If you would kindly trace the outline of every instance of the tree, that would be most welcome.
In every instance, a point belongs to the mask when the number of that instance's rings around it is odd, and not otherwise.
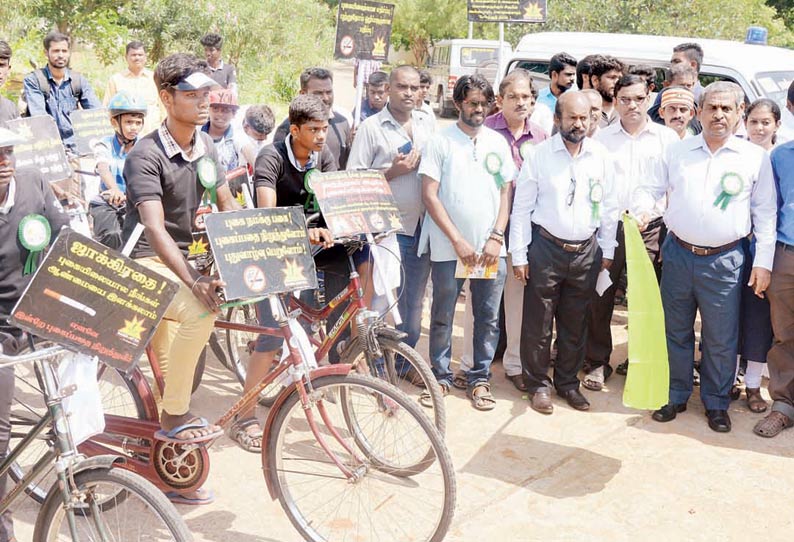
[[[392,44],[398,48],[402,48],[410,50],[417,62],[423,64],[433,41],[440,39],[466,36],[467,30],[467,0],[395,0],[394,23],[392,33]]]

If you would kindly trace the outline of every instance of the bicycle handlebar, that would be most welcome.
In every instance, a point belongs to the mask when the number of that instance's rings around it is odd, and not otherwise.
[[[24,354],[16,355],[8,355],[0,353],[0,367],[8,367],[40,360],[44,359],[65,353],[67,350],[62,346],[56,345],[44,349],[38,350]]]

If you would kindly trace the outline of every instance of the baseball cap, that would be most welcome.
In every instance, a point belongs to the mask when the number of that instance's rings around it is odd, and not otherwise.
[[[26,138],[8,129],[0,127],[0,147],[8,147],[17,145],[22,144],[26,142]]]
[[[219,84],[207,75],[202,72],[194,72],[184,78],[178,83],[172,86],[175,90],[186,91],[198,90],[200,89],[220,87]]]

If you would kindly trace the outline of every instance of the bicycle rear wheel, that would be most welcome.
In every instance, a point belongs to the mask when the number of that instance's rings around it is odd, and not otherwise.
[[[192,537],[179,513],[160,490],[137,474],[120,468],[112,467],[108,469],[93,469],[77,473],[74,477],[75,485],[72,490],[78,492],[78,501],[75,511],[75,519],[80,542],[102,542],[129,541],[164,542],[168,541],[181,542],[191,541]],[[37,542],[64,542],[72,540],[61,492],[54,486],[44,503],[36,521],[33,540]]]
[[[288,397],[277,414],[262,457],[266,476],[275,488],[280,503],[295,527],[306,540],[317,541],[355,540],[361,542],[384,540],[410,540],[420,542],[438,542],[444,538],[452,519],[456,497],[456,483],[451,459],[439,433],[417,403],[383,380],[355,374],[344,376],[325,376],[311,380],[318,399],[310,410],[323,437],[337,459],[356,475],[353,481],[347,478],[321,447],[311,430],[297,392]],[[341,408],[345,402],[370,438],[366,455],[354,453],[357,446]],[[423,464],[420,472],[409,479],[369,460],[372,451],[395,467]],[[384,402],[392,405],[389,415],[385,417],[382,408]],[[320,417],[320,408],[325,408],[328,420],[325,424]],[[344,447],[331,433],[340,434]]]

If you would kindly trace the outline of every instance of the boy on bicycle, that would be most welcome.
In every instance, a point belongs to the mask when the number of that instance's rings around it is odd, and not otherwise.
[[[5,353],[13,353],[17,348],[17,341],[22,338],[22,331],[9,325],[7,319],[16,303],[24,291],[32,275],[24,273],[25,263],[31,252],[26,247],[25,228],[19,229],[23,220],[46,223],[51,233],[50,237],[54,238],[62,227],[70,224],[67,216],[51,189],[38,170],[30,168],[15,169],[14,146],[24,142],[23,138],[4,128],[0,128],[0,348]],[[7,452],[10,438],[10,408],[14,393],[14,367],[2,367],[0,371],[0,459],[4,458]],[[14,541],[11,513],[7,511],[0,518],[0,542]],[[0,479],[0,499],[6,494],[6,476]]]

